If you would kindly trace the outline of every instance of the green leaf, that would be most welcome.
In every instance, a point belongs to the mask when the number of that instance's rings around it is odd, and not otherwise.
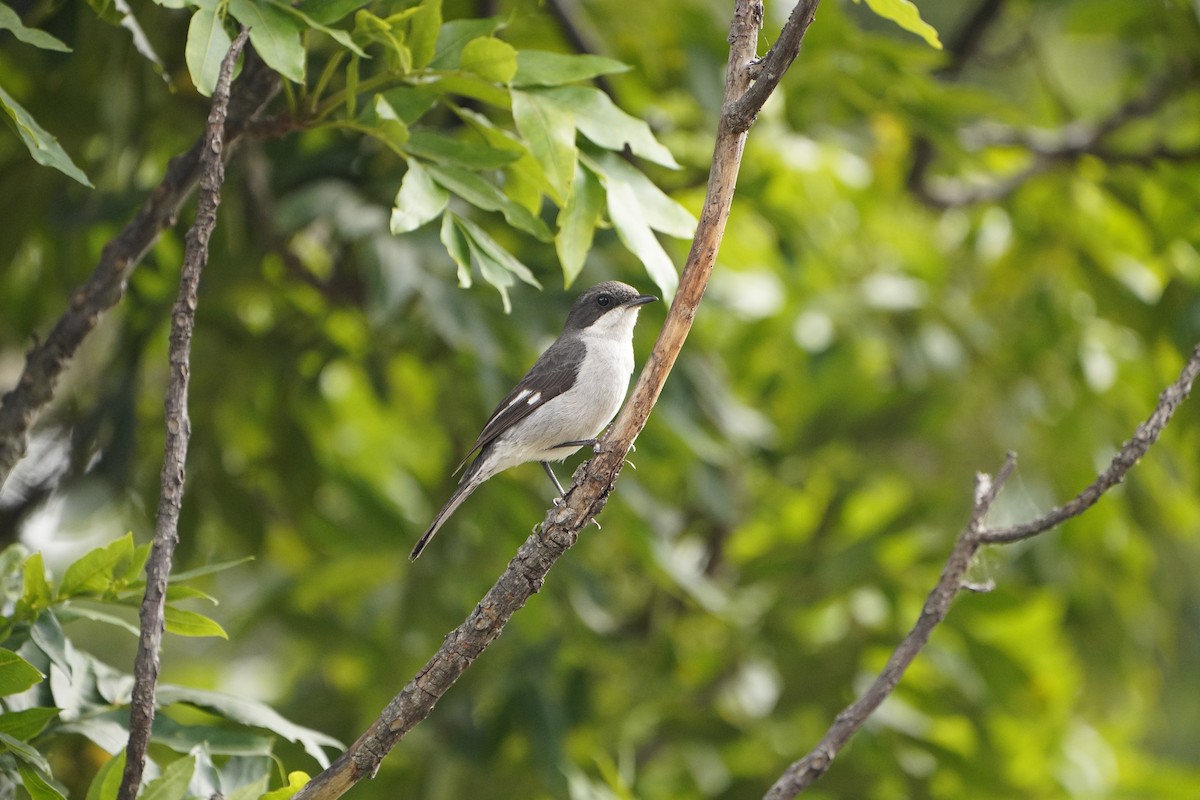
[[[667,195],[644,174],[624,159],[610,153],[604,153],[598,158],[587,163],[594,166],[607,187],[617,182],[624,184],[636,195],[642,217],[650,228],[677,238],[692,238],[698,220],[689,211]]]
[[[133,558],[135,550],[131,533],[104,546],[94,549],[69,566],[64,575],[58,590],[59,597],[69,597],[83,593],[97,593],[108,589],[112,583],[118,568],[126,566]]]
[[[235,722],[267,729],[292,742],[298,743],[325,768],[329,762],[322,748],[327,747],[344,749],[344,745],[337,740],[322,733],[296,724],[288,720],[267,705],[239,697],[212,691],[196,689],[168,684],[161,684],[156,695],[160,704],[187,703],[213,712]]]
[[[490,36],[500,28],[503,21],[498,17],[490,18],[453,20],[442,25],[438,33],[434,55],[427,66],[436,69],[453,69],[459,67],[461,54],[467,43],[482,36]]]
[[[581,271],[591,248],[595,230],[601,219],[604,207],[604,191],[598,179],[592,172],[581,165],[577,170],[574,188],[567,203],[560,211],[557,222],[559,230],[555,240],[556,250],[563,270],[565,286],[569,287]]]
[[[471,262],[470,250],[464,235],[455,223],[455,216],[448,211],[443,214],[442,224],[440,231],[440,239],[457,267],[457,273],[458,285],[462,288],[468,288],[472,285]]]
[[[306,773],[299,771],[294,771],[289,773],[288,778],[288,785],[274,790],[267,793],[262,796],[261,800],[288,800],[298,792],[306,785],[310,778]]]
[[[678,284],[678,276],[674,265],[645,219],[637,195],[628,184],[618,181],[608,181],[607,186],[607,207],[610,218],[622,242],[644,265],[648,274],[662,292],[666,301],[671,299]]]
[[[153,547],[152,542],[147,542],[135,547],[130,559],[123,569],[114,571],[114,576],[117,580],[129,582],[141,582],[144,586],[144,579],[139,580],[143,573]]]
[[[230,0],[228,8],[235,18],[250,29],[249,38],[254,47],[265,63],[286,78],[296,83],[303,83],[305,71],[305,51],[300,36],[300,26],[294,18],[268,3],[251,0]]]
[[[310,29],[318,30],[333,39],[348,50],[362,58],[369,58],[368,54],[354,42],[350,33],[346,31],[328,27],[307,14],[302,10],[280,0],[270,0],[271,5],[287,14],[293,16]]]
[[[43,129],[16,100],[0,87],[0,103],[18,134],[37,163],[56,169],[89,188],[93,187],[86,175],[75,165],[55,137]]]
[[[8,735],[20,741],[27,741],[40,733],[50,721],[58,716],[59,708],[35,707],[27,709],[0,714],[0,732]]]
[[[608,96],[594,87],[572,86],[537,90],[532,90],[571,113],[580,132],[590,140],[601,147],[621,152],[627,145],[634,154],[658,164],[675,169],[680,167],[668,149],[656,140],[648,124],[628,114],[616,106]]]
[[[436,218],[446,208],[449,198],[448,192],[433,181],[426,170],[414,159],[409,159],[408,168],[396,197],[390,220],[391,233],[398,235],[412,231]]]
[[[44,677],[39,670],[15,652],[4,648],[0,648],[0,698],[21,692],[42,681]]]
[[[148,783],[143,791],[139,796],[140,800],[180,800],[186,796],[189,783],[195,770],[196,764],[196,757],[188,755],[172,762],[165,767],[159,777]]]
[[[270,756],[274,737],[248,730],[210,725],[184,725],[176,722],[166,715],[157,715],[154,721],[153,730],[153,741],[182,754],[190,753],[199,746],[205,747],[210,754],[237,756]]]
[[[902,28],[923,38],[930,46],[940,50],[943,46],[935,29],[921,18],[918,8],[909,0],[866,0],[868,7],[878,15],[894,22]]]
[[[213,636],[228,640],[227,632],[215,621],[198,613],[168,605],[164,610],[165,630],[170,633],[188,637],[204,637]]]
[[[523,148],[509,149],[500,149],[476,142],[464,141],[428,131],[417,131],[412,133],[405,147],[408,153],[426,160],[444,164],[458,166],[471,170],[481,170],[498,169],[518,159],[523,152]]]
[[[376,94],[374,100],[374,113],[375,119],[372,128],[373,135],[402,157],[405,153],[403,147],[409,138],[408,128],[382,94]]]
[[[7,752],[12,754],[21,761],[36,767],[46,773],[50,773],[50,767],[44,755],[33,746],[4,733],[0,733],[0,753]]]
[[[532,272],[527,266],[502,247],[478,225],[464,218],[458,218],[458,222],[463,228],[468,237],[468,242],[479,250],[471,250],[474,255],[483,254],[495,265],[526,283],[539,289],[543,288]],[[508,280],[505,285],[511,284]]]
[[[323,25],[329,25],[344,18],[364,5],[364,0],[301,0],[297,7],[299,11]]]
[[[39,552],[31,554],[26,560],[23,569],[23,587],[22,600],[28,609],[36,613],[46,608],[50,605],[53,595],[47,579],[42,554]]]
[[[214,605],[220,605],[216,597],[195,587],[189,586],[181,586],[175,583],[171,583],[167,588],[166,597],[166,602],[175,602],[187,599],[201,599],[209,602]]]
[[[514,86],[559,86],[591,79],[600,75],[627,72],[631,68],[622,62],[597,55],[560,54],[546,51],[521,49],[517,56],[518,70],[512,82]]]
[[[464,47],[460,57],[460,68],[495,83],[508,84],[517,72],[517,51],[510,44],[493,37],[481,37],[469,41]]]
[[[439,34],[442,27],[442,0],[422,0],[416,13],[410,18],[408,43],[412,53],[413,67],[419,69],[426,67],[432,60],[436,53]]]
[[[175,583],[181,583],[201,577],[226,571],[254,560],[254,556],[247,556],[242,558],[213,563],[172,575],[171,580]]]
[[[120,617],[101,610],[73,603],[69,603],[60,607],[59,616],[66,622],[72,621],[76,619],[85,619],[114,626],[126,631],[136,637],[140,634],[139,627]]]
[[[511,225],[529,233],[542,241],[551,241],[553,236],[548,227],[542,220],[533,216],[527,209],[506,196],[498,189],[475,173],[456,167],[431,164],[427,167],[432,178],[440,185],[478,208],[489,211],[500,211]]]
[[[411,52],[404,43],[404,32],[403,25],[405,17],[414,13],[418,10],[414,8],[384,19],[365,9],[360,9],[355,16],[354,37],[361,41],[380,43],[390,50],[398,63],[392,70],[403,74],[409,72],[412,66]]]
[[[388,90],[383,95],[402,121],[407,125],[411,126],[417,121],[435,105],[442,93],[424,86],[418,87],[399,87]]]
[[[537,160],[556,195],[555,199],[561,205],[569,198],[575,177],[577,156],[574,116],[560,106],[535,93],[513,91],[512,96],[512,111],[517,129],[528,144],[532,155]]]
[[[66,800],[66,796],[53,785],[48,778],[49,773],[43,771],[23,761],[17,761],[17,767],[21,777],[23,786],[32,800]]]
[[[237,788],[226,794],[226,800],[260,800],[266,791],[269,784],[269,776],[263,776],[251,782]]]
[[[508,109],[511,105],[510,95],[507,89],[468,73],[463,72],[437,76],[436,80],[429,84],[429,87],[437,90],[443,94],[453,94],[475,99],[501,109]]]
[[[126,760],[126,751],[122,748],[118,753],[107,761],[99,770],[88,789],[85,800],[115,800],[121,782]]]
[[[8,6],[0,3],[0,30],[10,30],[18,40],[42,49],[63,52],[71,52],[71,48],[54,36],[39,29],[26,27],[16,12]]]

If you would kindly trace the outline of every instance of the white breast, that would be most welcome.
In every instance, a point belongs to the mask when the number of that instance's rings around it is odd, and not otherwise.
[[[564,442],[595,438],[615,416],[623,403],[634,367],[632,335],[638,309],[634,307],[605,315],[581,334],[586,353],[575,384],[571,389],[552,399],[500,437],[493,445],[496,472],[526,461],[555,461],[564,459],[577,451],[579,446],[555,447]],[[519,449],[513,442],[521,442]]]

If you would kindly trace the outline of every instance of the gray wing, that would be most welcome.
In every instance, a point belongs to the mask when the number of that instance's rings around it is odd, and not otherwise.
[[[570,389],[575,383],[585,352],[586,345],[578,339],[557,340],[546,350],[507,396],[499,403],[466,456],[454,471],[456,473],[463,468],[473,455],[487,446],[504,432],[525,418],[545,403]]]

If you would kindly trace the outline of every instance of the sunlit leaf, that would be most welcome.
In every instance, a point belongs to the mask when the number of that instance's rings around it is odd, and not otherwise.
[[[619,151],[627,147],[636,155],[658,164],[673,168],[680,168],[668,149],[657,141],[647,123],[628,114],[616,106],[608,96],[598,89],[584,86],[570,86],[535,90],[540,96],[572,114],[578,129],[583,135],[596,144],[607,149]]]
[[[567,204],[561,210],[557,219],[559,230],[555,240],[556,250],[563,270],[565,285],[569,287],[582,270],[593,241],[595,229],[601,219],[605,205],[604,191],[595,175],[581,165],[577,170],[574,189]]]
[[[435,48],[435,53],[427,66],[437,69],[453,69],[458,67],[463,50],[469,42],[480,37],[490,36],[502,26],[503,20],[497,16],[492,18],[452,20],[442,25],[439,31]]]
[[[440,240],[450,256],[456,265],[458,285],[462,288],[469,288],[472,284],[471,259],[470,250],[465,238],[455,221],[455,215],[446,210],[443,215],[440,231]]]
[[[547,100],[538,94],[514,90],[512,94],[512,106],[514,121],[522,137],[528,144],[531,153],[541,166],[546,177],[556,192],[556,199],[561,203],[569,199],[575,177],[577,154],[575,142],[575,122],[572,114],[559,104]]]
[[[83,593],[92,593],[105,590],[110,586],[118,569],[126,565],[132,560],[135,550],[132,535],[128,534],[104,546],[94,549],[70,565],[64,574],[58,589],[59,597],[68,597]]]
[[[598,76],[629,71],[630,67],[622,62],[600,56],[588,54],[563,54],[537,50],[521,49],[517,55],[518,70],[512,82],[517,87],[538,86],[557,86],[584,81]]]
[[[637,197],[639,210],[646,224],[652,229],[677,238],[692,238],[697,221],[690,212],[666,194],[651,180],[627,161],[611,153],[605,153],[593,160],[588,159],[588,164],[597,170],[607,187],[615,183],[622,184]]]
[[[23,588],[22,599],[28,608],[36,612],[49,606],[52,598],[52,591],[46,577],[46,573],[41,552],[32,553],[26,560],[23,569]]]
[[[168,605],[164,610],[165,630],[170,633],[188,637],[218,637],[224,639],[229,638],[223,628],[215,621],[198,613]]]
[[[464,46],[459,63],[460,68],[480,76],[486,80],[498,83],[508,83],[517,72],[517,51],[510,44],[493,37],[480,37],[470,41]]]
[[[942,49],[942,45],[935,29],[921,18],[919,10],[911,0],[866,0],[868,6],[878,15],[894,22],[902,28],[921,37],[931,46],[937,49]]]
[[[436,52],[438,39],[442,24],[442,0],[422,0],[416,13],[411,17],[408,40],[414,68],[423,68],[429,64]]]
[[[413,158],[408,162],[409,168],[402,181],[391,213],[390,226],[392,233],[397,235],[409,232],[433,220],[445,209],[449,199],[449,193],[433,181],[426,170]]]
[[[0,697],[7,696],[21,692],[42,681],[44,677],[39,670],[15,652],[0,647]]]
[[[647,222],[637,195],[627,183],[616,181],[607,183],[607,210],[621,241],[644,265],[648,274],[668,301],[673,297],[679,280],[676,268]]]
[[[304,787],[310,779],[307,773],[299,771],[293,771],[288,774],[288,785],[264,794],[261,800],[288,800],[292,797]]]
[[[548,227],[541,219],[535,217],[525,208],[504,195],[501,191],[474,172],[450,166],[431,164],[427,168],[433,180],[449,191],[481,209],[489,211],[499,211],[510,224],[534,236],[542,241],[550,241],[553,237]]]

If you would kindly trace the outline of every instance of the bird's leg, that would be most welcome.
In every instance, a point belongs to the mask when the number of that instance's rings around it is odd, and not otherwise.
[[[590,439],[567,441],[555,446],[555,449],[563,447],[577,447],[590,446],[594,447],[598,444],[599,440],[598,438],[590,438]]]
[[[555,505],[557,505],[560,500],[565,497],[565,492],[550,465],[548,461],[540,461],[540,463],[552,481],[558,493],[558,497],[555,498]]]

